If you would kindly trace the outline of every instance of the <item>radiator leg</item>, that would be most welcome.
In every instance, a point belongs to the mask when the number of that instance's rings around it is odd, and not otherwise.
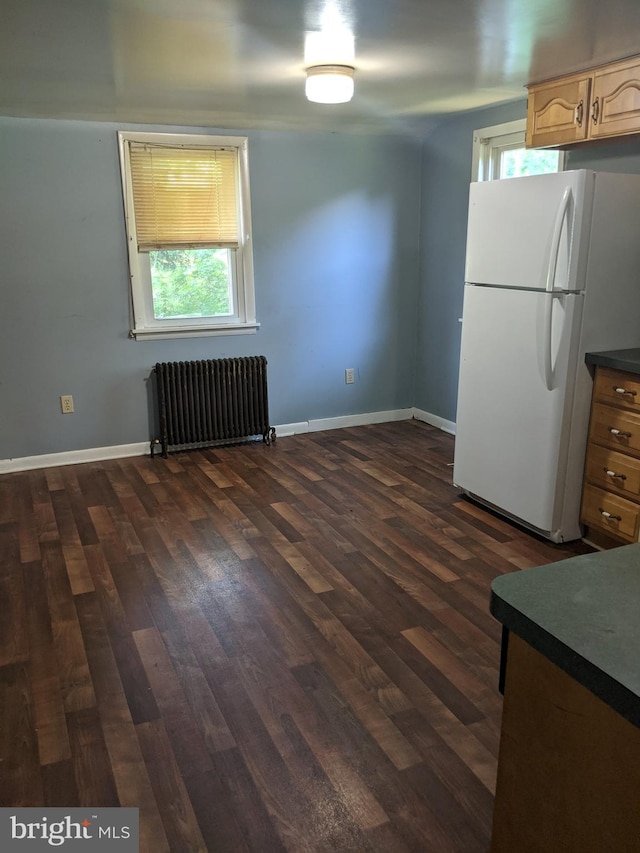
[[[268,445],[275,443],[276,439],[276,431],[274,427],[270,427],[268,431],[264,433],[263,438],[263,442]]]

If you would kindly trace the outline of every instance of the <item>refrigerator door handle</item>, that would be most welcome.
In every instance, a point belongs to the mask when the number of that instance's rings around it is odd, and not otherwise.
[[[553,229],[545,286],[545,290],[549,292],[553,292],[555,283],[562,230],[565,219],[568,221],[569,211],[573,209],[573,195],[570,187],[566,186],[558,207]],[[568,240],[571,233],[568,228]]]
[[[552,360],[552,331],[554,302],[556,297],[560,295],[549,291],[545,296],[544,329],[543,354],[544,362],[544,375],[546,388],[550,391],[553,390],[554,375]]]
[[[562,230],[566,219],[568,224],[569,213],[573,210],[573,197],[571,189],[568,185],[564,191],[558,207],[553,229],[546,280],[545,289],[547,295],[545,307],[543,351],[545,385],[550,392],[553,388],[552,335],[554,297],[561,294],[554,291]],[[570,234],[569,227],[566,233]]]

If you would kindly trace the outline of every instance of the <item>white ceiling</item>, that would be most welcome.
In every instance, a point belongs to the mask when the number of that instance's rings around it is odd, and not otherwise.
[[[435,116],[525,97],[525,83],[640,53],[640,0],[0,0],[0,115],[67,118],[217,127],[339,130],[361,132],[423,129]],[[304,96],[306,34],[316,32],[332,33],[323,62],[349,62],[335,29],[350,30],[355,40],[356,95],[349,105],[330,106],[307,103]]]

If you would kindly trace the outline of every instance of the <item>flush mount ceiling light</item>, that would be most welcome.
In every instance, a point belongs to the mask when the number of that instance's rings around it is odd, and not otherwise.
[[[331,104],[350,102],[354,91],[354,68],[346,65],[317,65],[307,69],[307,76],[305,90],[307,99],[313,102]]]

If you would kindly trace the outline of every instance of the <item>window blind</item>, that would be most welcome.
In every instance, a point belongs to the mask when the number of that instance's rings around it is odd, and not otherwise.
[[[237,149],[169,147],[130,142],[130,163],[137,243],[139,252],[161,249],[224,247],[237,248],[239,244],[239,228],[237,178]]]

